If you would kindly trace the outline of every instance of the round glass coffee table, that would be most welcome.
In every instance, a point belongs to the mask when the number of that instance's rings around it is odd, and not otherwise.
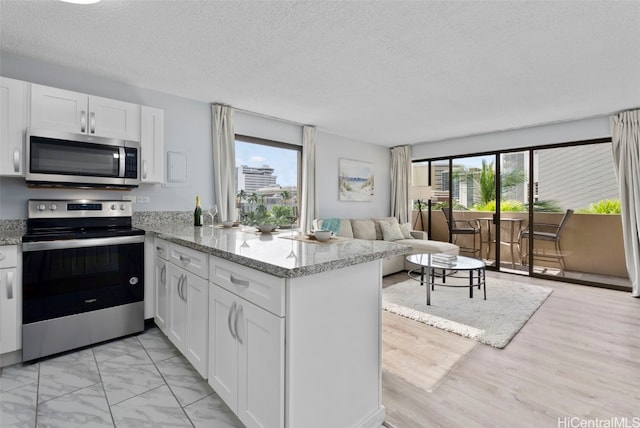
[[[430,306],[430,293],[434,288],[435,285],[441,286],[469,288],[469,297],[473,299],[473,289],[477,286],[479,290],[482,286],[484,290],[484,298],[486,301],[486,289],[485,262],[479,259],[462,256],[458,256],[449,262],[443,262],[436,257],[441,254],[414,254],[406,257],[407,261],[419,266],[419,268],[408,271],[408,276],[420,282],[421,285],[426,285],[426,304]],[[469,279],[468,284],[462,285],[446,284],[447,278],[460,278]],[[436,278],[441,278],[441,281],[436,282]],[[460,272],[464,272],[464,274],[457,275]],[[436,271],[439,271],[439,275],[436,275]]]

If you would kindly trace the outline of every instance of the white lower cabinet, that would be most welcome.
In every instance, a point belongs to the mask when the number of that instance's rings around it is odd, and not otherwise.
[[[284,427],[284,318],[277,316],[230,292],[212,283],[209,298],[210,323],[209,382],[212,387],[248,428],[257,427]]]
[[[18,261],[18,251],[17,246],[0,246],[0,354],[4,354],[21,349],[21,339],[22,315],[21,307],[22,303],[21,294],[21,279]]]
[[[154,263],[155,303],[154,320],[156,324],[202,376],[207,379],[208,361],[208,296],[209,290],[207,278],[208,274],[207,255],[197,251],[156,238],[155,242]]]
[[[155,323],[165,335],[167,334],[168,306],[169,298],[168,294],[167,269],[168,262],[160,257],[154,256],[154,263],[155,295],[155,302],[154,319]]]
[[[203,377],[207,378],[207,364],[208,342],[207,332],[208,324],[208,284],[206,280],[186,270],[169,263],[166,270],[168,293],[169,308],[167,328],[168,337],[185,356],[193,366]]]
[[[167,278],[167,271],[169,252],[169,242],[155,237],[153,247],[153,278],[155,298],[154,301],[154,319],[155,323],[165,335],[168,335],[169,293]]]

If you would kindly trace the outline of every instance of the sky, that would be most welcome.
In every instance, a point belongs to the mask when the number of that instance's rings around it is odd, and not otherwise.
[[[277,184],[284,186],[297,186],[297,151],[237,141],[236,142],[236,151],[235,155],[236,159],[236,167],[243,165],[258,167],[266,165],[275,169],[274,173],[277,177]]]

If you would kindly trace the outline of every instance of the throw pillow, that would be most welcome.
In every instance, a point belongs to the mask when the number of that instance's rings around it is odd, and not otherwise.
[[[415,239],[411,234],[412,227],[410,222],[408,222],[400,225],[400,229],[405,239]]]
[[[351,221],[354,238],[358,239],[375,240],[376,238],[376,230],[374,221],[370,219],[362,220],[355,219]]]
[[[390,223],[382,221],[380,225],[382,232],[384,241],[392,241],[404,239],[404,236],[401,230],[399,225],[395,223]]]
[[[333,235],[338,235],[340,230],[340,219],[338,218],[329,218],[321,221],[321,228],[325,230],[329,230],[335,234]]]
[[[385,222],[395,224],[399,224],[397,218],[393,217],[388,217],[384,218],[374,219],[376,231],[376,239],[378,240],[382,240],[383,238],[382,230],[380,224],[381,222]]]

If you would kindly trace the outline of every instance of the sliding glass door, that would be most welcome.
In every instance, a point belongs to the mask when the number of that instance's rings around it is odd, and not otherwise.
[[[614,169],[610,143],[584,145],[534,149],[531,175],[534,185],[531,194],[534,202],[532,215],[533,233],[529,233],[528,226],[523,235],[523,259],[531,265],[530,274],[551,277],[558,277],[588,282],[605,282],[614,287],[623,286],[629,283],[625,265],[620,214],[620,201]]]
[[[423,221],[429,231],[430,239],[453,242],[460,246],[460,254],[483,259],[490,269],[593,285],[630,290],[630,283],[626,272],[620,214],[620,203],[611,152],[611,143],[607,139],[586,142],[537,147],[470,156],[461,156],[413,162],[414,167],[427,170],[432,194],[428,207],[425,203]]]

